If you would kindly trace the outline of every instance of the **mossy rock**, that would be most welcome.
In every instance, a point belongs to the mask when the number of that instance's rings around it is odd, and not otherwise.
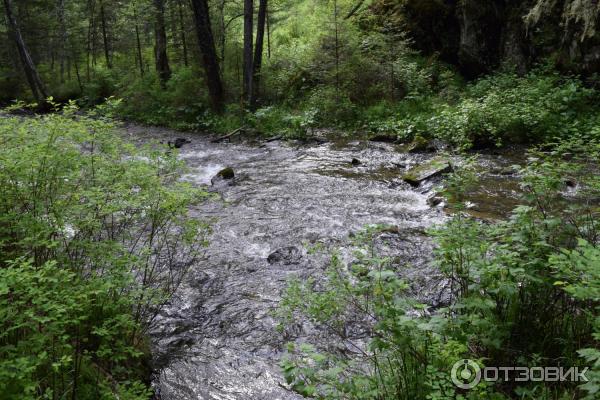
[[[441,157],[437,157],[433,159],[409,170],[403,177],[404,181],[414,186],[419,186],[423,181],[452,171],[452,167],[448,159]]]
[[[413,153],[424,152],[429,151],[430,147],[430,145],[429,141],[421,136],[417,135],[413,140],[408,146],[407,150],[409,153]]]
[[[225,180],[232,180],[235,178],[235,174],[233,169],[231,167],[227,167],[218,172],[211,180],[211,183],[214,185],[219,182]]]

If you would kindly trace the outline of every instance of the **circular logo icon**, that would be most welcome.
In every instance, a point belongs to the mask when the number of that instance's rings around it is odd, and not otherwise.
[[[468,390],[473,388],[478,385],[481,380],[481,369],[475,361],[468,359],[464,359],[455,363],[452,368],[451,373],[451,378],[453,383],[459,388]]]

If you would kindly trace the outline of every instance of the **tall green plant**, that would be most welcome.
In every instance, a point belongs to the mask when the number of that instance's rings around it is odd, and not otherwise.
[[[78,115],[71,104],[60,113],[32,118],[5,117],[0,119],[0,321],[0,398],[101,398],[115,396],[122,398],[148,398],[149,392],[144,383],[150,374],[145,366],[148,348],[145,333],[159,309],[177,288],[190,265],[196,260],[204,240],[205,225],[187,218],[187,208],[205,197],[205,193],[178,181],[184,166],[159,144],[139,149],[121,139],[110,121],[98,115],[91,117]]]

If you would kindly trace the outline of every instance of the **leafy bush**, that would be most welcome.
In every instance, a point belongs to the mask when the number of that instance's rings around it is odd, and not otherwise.
[[[93,79],[85,84],[83,94],[80,101],[83,105],[90,107],[103,103],[108,98],[112,96],[116,93],[116,83],[117,81],[110,70],[102,68],[97,68],[93,70]]]
[[[118,113],[123,117],[147,124],[165,126],[177,129],[207,129],[210,125],[210,118],[207,109],[207,101],[199,75],[187,67],[176,70],[164,88],[155,75],[148,75],[142,79],[138,78],[132,82],[122,82],[122,89],[119,95],[123,98],[122,106]]]
[[[595,109],[592,105],[599,95],[596,91],[585,88],[578,79],[561,77],[557,74],[544,71],[536,71],[522,78],[510,73],[500,73],[480,80],[469,86],[457,104],[437,103],[431,112],[410,116],[404,127],[399,130],[399,135],[402,139],[418,133],[424,136],[437,137],[462,148],[519,142],[539,143],[561,137],[566,138],[574,134],[587,132]]]
[[[60,114],[24,119],[9,117],[0,119],[0,135],[3,145],[0,151],[0,286],[0,389],[3,398],[71,398],[86,399],[109,398],[141,399],[149,397],[146,342],[145,333],[160,307],[177,288],[187,269],[196,259],[203,241],[204,225],[186,218],[188,207],[204,198],[205,194],[177,180],[183,165],[161,147],[147,147],[140,150],[120,139],[111,123],[96,115],[92,118],[74,115],[76,110],[71,104]]]
[[[306,101],[304,105],[303,109],[309,111],[313,110],[315,122],[322,126],[347,126],[356,121],[357,115],[357,107],[350,100],[348,94],[343,91],[330,87],[321,87],[314,90]]]

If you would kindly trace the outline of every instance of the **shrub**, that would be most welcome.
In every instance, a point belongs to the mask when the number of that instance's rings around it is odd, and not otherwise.
[[[190,68],[181,68],[174,72],[166,87],[162,87],[156,76],[152,74],[142,78],[137,78],[132,83],[124,81],[119,95],[123,98],[122,106],[117,113],[123,117],[147,124],[165,126],[177,129],[205,129],[209,127],[209,122],[206,96],[202,88],[202,83],[197,74]]]
[[[147,349],[145,333],[157,312],[178,286],[188,267],[196,260],[205,227],[186,218],[188,207],[204,198],[204,193],[178,181],[183,165],[161,147],[147,147],[140,150],[120,139],[111,123],[101,117],[76,116],[72,103],[61,113],[26,119],[10,117],[0,119],[0,135],[3,145],[0,151],[0,282],[0,390],[5,398],[66,398],[91,399],[114,397],[133,399],[148,398],[146,359]]]
[[[111,71],[103,68],[97,68],[92,71],[93,79],[85,84],[83,94],[80,101],[82,105],[90,107],[103,103],[105,99],[114,95],[116,91],[116,80]]]
[[[429,116],[420,115],[416,116],[416,123],[409,124],[400,134],[407,137],[412,132],[407,130],[416,127],[416,133],[439,138],[460,147],[500,145],[505,142],[521,142],[538,143],[561,137],[566,138],[576,133],[584,133],[589,124],[588,120],[594,114],[593,101],[598,98],[598,92],[585,88],[579,80],[565,77],[543,71],[538,71],[522,78],[510,73],[501,73],[481,80],[468,87],[461,100],[456,104],[438,103]]]

